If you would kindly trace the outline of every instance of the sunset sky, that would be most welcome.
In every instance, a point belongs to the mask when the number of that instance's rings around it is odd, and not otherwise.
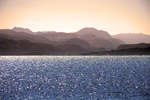
[[[95,27],[95,28],[108,31],[110,34],[127,33],[142,33],[149,34],[150,36],[150,0],[0,0],[0,29],[7,28],[12,28],[16,26],[21,27],[29,28],[33,31],[54,31],[73,32],[85,27]]]

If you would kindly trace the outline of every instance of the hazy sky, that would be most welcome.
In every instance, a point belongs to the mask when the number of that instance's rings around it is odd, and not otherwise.
[[[0,28],[12,28],[15,26],[24,27],[29,28],[34,31],[44,31],[48,30],[52,31],[56,31],[73,32],[78,30],[84,27],[96,27],[94,28],[105,30],[112,34],[123,33],[139,33],[141,32],[146,34],[150,34],[150,0],[0,0]]]

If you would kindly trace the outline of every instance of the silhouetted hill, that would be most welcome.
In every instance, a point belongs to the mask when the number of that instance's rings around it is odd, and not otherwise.
[[[132,34],[134,33],[130,34],[131,33],[127,34],[123,33],[125,34],[121,34],[115,35],[112,37],[120,40],[121,40],[125,43],[128,44],[132,44],[145,43],[150,43],[150,36],[149,35],[141,34]]]
[[[51,41],[47,39],[43,36],[21,32],[16,32],[12,30],[4,29],[5,30],[0,30],[0,53],[1,55],[5,54],[8,55],[17,54],[15,55],[22,54],[56,54],[62,54],[60,55],[67,54],[80,54],[80,52],[87,52],[90,47],[87,42],[84,41],[79,39],[73,38],[69,40],[61,39],[64,41],[60,41],[54,42],[56,41]]]
[[[61,54],[59,55],[70,54],[68,55],[73,54],[78,54],[78,55],[84,52],[87,52],[87,49],[83,48],[84,42],[86,45],[86,42],[82,41],[80,41],[81,45],[77,45],[79,44],[75,42],[75,43],[67,41],[66,41],[60,45],[59,46],[47,44],[43,43],[33,42],[26,40],[16,40],[4,38],[0,37],[0,55],[56,55]]]
[[[34,33],[32,31],[26,28],[16,27],[15,26],[12,30],[16,32],[20,32],[29,33]]]
[[[78,38],[73,38],[71,39],[70,39],[66,41],[65,41],[61,44],[66,45],[77,45],[87,50],[88,50],[92,49],[89,44],[85,41]]]
[[[7,38],[7,39],[20,40],[27,40],[33,42],[49,43],[47,39],[43,37],[39,36],[35,34],[33,34],[22,32],[16,32],[12,30],[8,29],[1,29],[0,32],[0,37]]]
[[[74,34],[79,38],[86,41],[94,48],[103,48],[108,49],[108,50],[117,48],[120,44],[122,44],[124,43],[120,40],[112,38],[110,34],[107,32],[102,30],[98,30],[94,28],[84,28],[79,31],[75,33]]]
[[[0,32],[0,53],[1,55],[6,54],[10,55],[13,54],[37,54],[35,55],[42,54],[49,54],[53,55],[58,54],[62,55],[67,54],[86,54],[91,53],[95,54],[96,52],[99,54],[113,54],[117,53],[120,54],[124,52],[126,52],[123,54],[127,54],[131,51],[135,51],[135,53],[143,52],[144,50],[148,50],[149,46],[146,46],[150,44],[139,44],[133,45],[129,44],[125,46],[123,41],[116,38],[121,35],[117,35],[112,37],[108,32],[102,30],[98,30],[94,28],[84,28],[80,30],[77,32],[72,33],[58,32],[53,31],[43,32],[33,32],[28,29],[20,28],[16,27],[11,30],[9,29],[1,29]],[[141,40],[139,42],[144,39],[148,42],[149,38],[147,35],[140,34],[141,37],[141,35],[143,36]],[[136,49],[139,50],[139,51],[136,51]],[[135,39],[136,35],[134,38]]]
[[[102,30],[98,30],[94,28],[84,28],[75,33],[80,36],[82,36],[96,37],[98,37],[106,39],[112,38],[110,34],[107,32]]]
[[[49,40],[49,41],[53,41],[58,42],[68,40],[74,38],[76,38],[73,34],[69,33],[59,32],[55,32],[51,31],[53,32],[37,32],[36,34],[41,37],[43,37]]]
[[[96,49],[103,48],[108,49],[108,50],[117,48],[120,44],[122,44],[124,43],[120,40],[112,38],[110,34],[105,31],[99,30],[92,28],[84,28],[80,30],[80,31],[72,33],[56,32],[37,32],[36,34],[40,35],[38,36],[44,37],[49,40],[52,41],[53,41],[58,44],[61,42],[73,39],[73,38],[77,38],[86,42],[89,44],[90,48],[93,47],[91,48]],[[80,45],[80,44],[81,43],[77,44]]]
[[[103,51],[91,52],[83,54],[85,55],[150,55],[150,44],[146,44],[143,43],[139,44],[131,44],[121,45],[117,48],[119,49],[107,51]]]
[[[9,55],[16,55],[20,54],[22,55],[31,54],[35,54],[33,53],[38,54],[48,54],[50,52],[55,51],[55,47],[51,45],[47,44],[39,43],[34,43],[27,40],[17,40],[9,39],[1,37],[0,38],[0,45],[1,43],[0,48],[0,55],[6,55],[4,54]]]
[[[117,50],[105,51],[93,52],[85,53],[82,55],[150,55],[150,48],[132,48],[130,49],[125,49]]]
[[[118,49],[126,49],[139,48],[150,48],[150,44],[142,43],[138,44],[124,44],[119,46]]]

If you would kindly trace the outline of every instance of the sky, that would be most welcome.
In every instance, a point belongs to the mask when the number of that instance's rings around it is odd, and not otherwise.
[[[0,0],[0,29],[11,28],[16,27],[14,26],[28,28],[32,30],[33,31],[51,31],[74,32],[79,30],[85,27],[93,27],[98,29],[107,31],[111,34],[126,33],[142,33],[149,34],[150,36],[150,0]]]

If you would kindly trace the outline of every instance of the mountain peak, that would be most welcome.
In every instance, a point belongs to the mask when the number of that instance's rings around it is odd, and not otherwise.
[[[99,31],[95,28],[89,27],[85,27],[87,28],[84,28],[78,31],[81,32],[95,32]]]
[[[31,33],[33,32],[29,29],[20,27],[14,27],[12,30],[16,32],[23,32],[27,33]]]
[[[88,35],[86,34],[91,35],[95,35],[96,37],[107,38],[111,38],[111,35],[107,32],[102,30],[98,30],[95,28],[89,27],[85,27],[87,28],[84,28],[78,31],[78,35],[79,34],[85,35],[84,34]]]

